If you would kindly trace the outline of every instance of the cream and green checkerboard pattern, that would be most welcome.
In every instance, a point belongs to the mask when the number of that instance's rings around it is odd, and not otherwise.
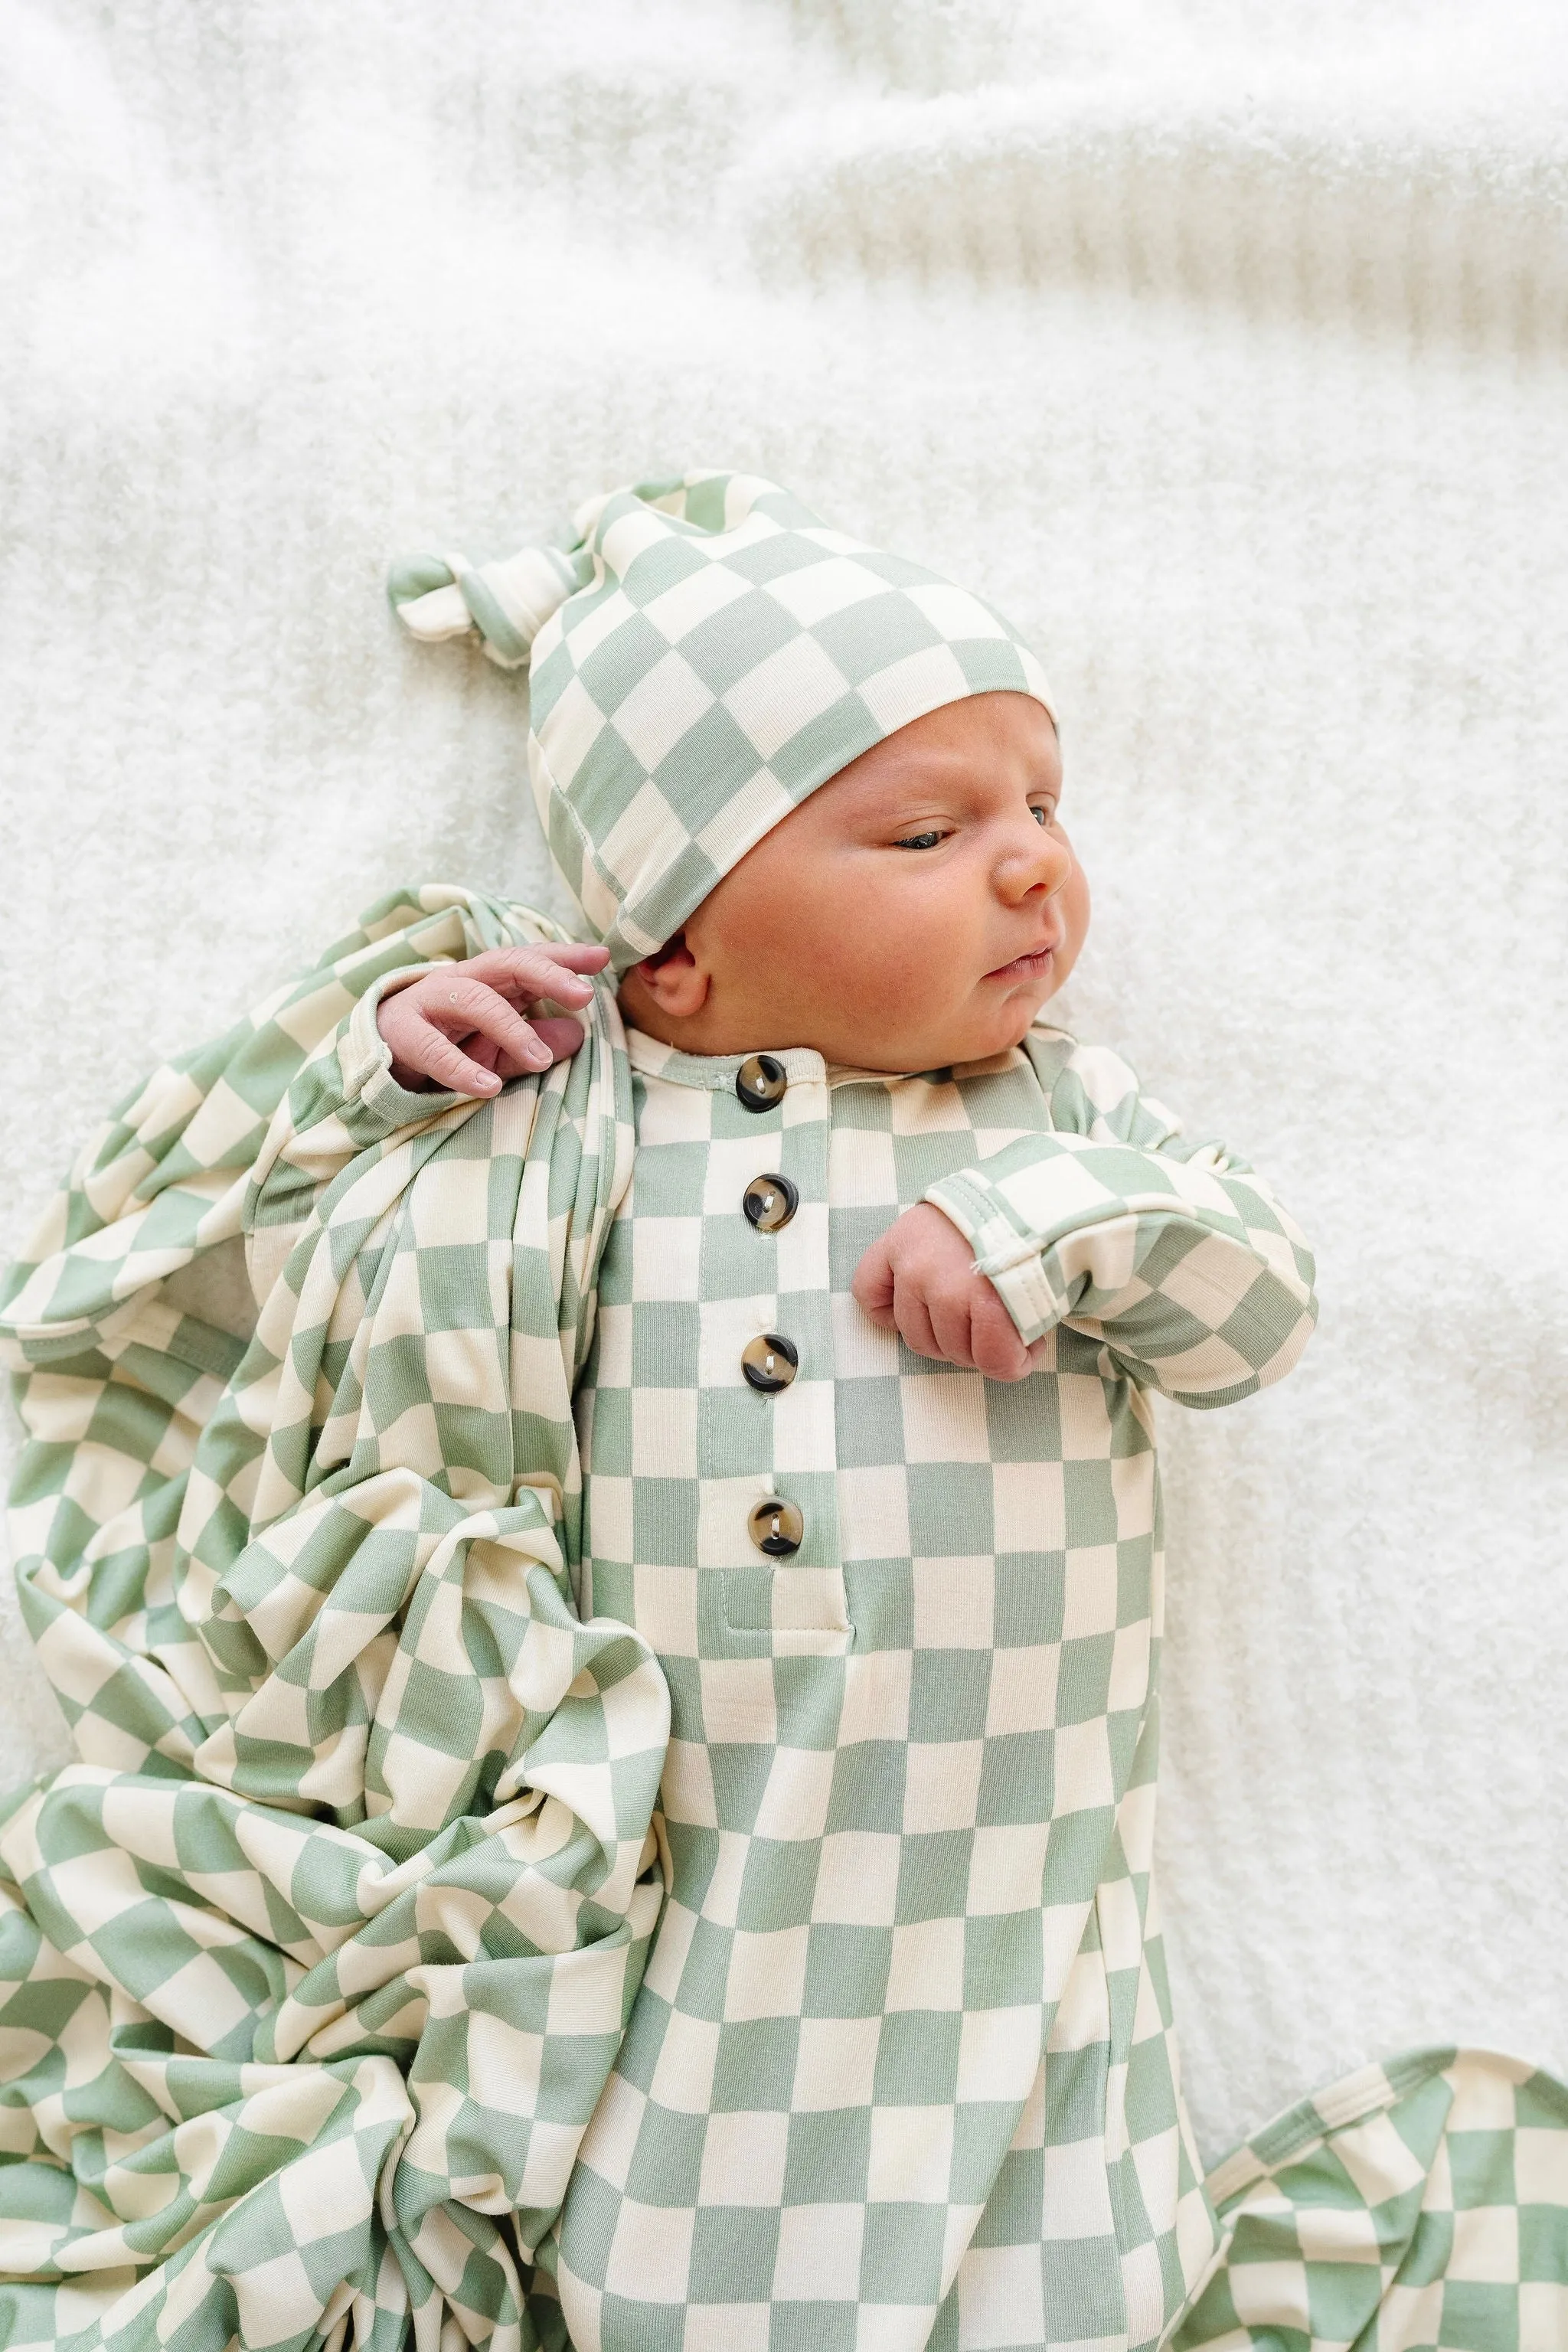
[[[26,1615],[79,1757],[0,1821],[0,2347],[121,2352],[552,2347],[605,2348],[1152,2346],[1199,2287],[1183,2345],[1540,2352],[1563,2341],[1564,2095],[1545,2080],[1475,2059],[1394,2070],[1267,2136],[1203,2189],[1183,2121],[1151,1881],[1160,1567],[1149,1386],[1217,1403],[1283,1370],[1310,1322],[1309,1262],[1263,1184],[1226,1154],[1189,1150],[1115,1062],[1045,1031],[995,1068],[889,1084],[790,1055],[784,1102],[760,1118],[740,1109],[724,1066],[626,1045],[606,996],[574,1063],[477,1107],[395,1087],[374,1021],[388,976],[549,927],[476,894],[432,887],[385,901],[312,972],[209,1048],[158,1073],[91,1145],[9,1288],[0,1328],[28,1433],[11,1519]],[[924,1192],[969,1230],[1024,1330],[1055,1322],[1035,1379],[1006,1390],[909,1358],[854,1315],[847,1282],[864,1241]],[[742,1531],[759,1491],[799,1499],[808,1535],[795,1560],[763,1567]],[[777,1398],[743,1388],[738,1344],[763,1327],[798,1338],[801,1377]],[[793,1175],[802,1205],[775,1236],[749,1227],[739,1192],[763,1167]],[[222,1269],[242,1249],[258,1308],[252,1338],[227,1328]]]
[[[795,495],[757,475],[697,469],[619,489],[581,509],[572,551],[531,548],[500,563],[471,567],[462,556],[411,558],[392,573],[392,599],[410,630],[425,639],[477,631],[490,656],[508,667],[530,663],[530,778],[552,856],[584,923],[623,969],[666,941],[748,849],[816,788],[871,745],[931,710],[985,690],[1022,691],[1052,709],[1039,661],[1012,626],[985,602],[922,566],[827,526]]]
[[[651,1825],[668,1722],[665,1681],[647,1645],[621,1623],[580,1621],[568,1578],[581,1501],[570,1403],[607,1220],[630,1171],[629,1080],[613,1004],[601,1001],[574,1061],[480,1108],[404,1094],[387,1076],[373,1011],[388,974],[550,928],[473,894],[436,887],[387,900],[311,973],[203,1053],[159,1071],[91,1144],[9,1286],[3,1331],[30,1439],[12,1496],[12,1531],[27,1622],[70,1725],[79,1762],[14,1801],[0,1831],[0,2345],[195,2347],[529,2345],[528,2282],[635,1998],[661,1900],[660,1845]],[[200,1268],[243,1244],[264,1301],[249,1346],[200,1311]]]
[[[1285,2114],[1211,2174],[1208,2186],[1222,2225],[1222,2248],[1211,2277],[1173,2341],[1180,2352],[1560,2352],[1568,2343],[1568,2087],[1521,2062],[1489,2052],[1418,2051],[1368,2069]]]
[[[1023,1049],[962,1074],[903,1078],[827,1070],[813,1052],[785,1052],[783,1099],[758,1114],[736,1099],[737,1059],[692,1059],[633,1034],[637,1158],[601,1268],[599,1328],[577,1404],[586,1475],[584,1601],[636,1626],[658,1655],[671,1693],[672,1735],[662,1798],[673,1871],[666,1916],[627,2039],[583,2151],[563,2218],[557,2284],[580,2352],[652,2343],[659,2310],[685,2314],[682,2352],[916,2352],[922,2345],[1155,2344],[1206,2265],[1214,2233],[1180,2097],[1150,1877],[1162,1594],[1158,1491],[1146,1386],[1202,1404],[1239,1396],[1289,1368],[1311,1328],[1310,1259],[1261,1181],[1223,1152],[1188,1150],[1117,1059],[1038,1029]],[[1003,1296],[1046,1355],[1034,1378],[1014,1388],[916,1358],[859,1315],[848,1289],[860,1253],[900,1210],[930,1196],[1006,1260]],[[785,1564],[758,1560],[747,1514],[772,1493],[800,1507],[805,1541]],[[774,1397],[746,1385],[740,1351],[766,1330],[795,1343],[799,1374]],[[800,1206],[776,1234],[752,1231],[741,1195],[763,1173],[786,1178]]]

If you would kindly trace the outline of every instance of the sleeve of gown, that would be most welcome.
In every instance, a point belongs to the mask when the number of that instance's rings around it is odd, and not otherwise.
[[[195,1440],[242,1358],[257,1300],[266,1293],[325,1187],[364,1148],[439,1118],[459,1098],[398,1088],[374,1021],[380,996],[412,972],[516,936],[511,910],[458,887],[430,884],[391,893],[313,966],[213,1041],[155,1069],[90,1137],[24,1253],[0,1283],[0,1365],[10,1372],[26,1441],[11,1492],[11,1535],[37,1639],[38,1609],[93,1567],[106,1529],[156,1554],[176,1517]]]
[[[1134,1074],[1111,1052],[1080,1047],[1051,1032],[1033,1034],[1028,1046],[1047,1090],[1052,1131],[1029,1136],[933,1185],[924,1197],[953,1221],[973,1246],[977,1268],[992,1281],[1023,1339],[1030,1344],[1061,1324],[1103,1344],[1130,1376],[1194,1407],[1215,1407],[1239,1400],[1281,1378],[1298,1360],[1316,1320],[1313,1259],[1300,1233],[1262,1178],[1221,1145],[1187,1142],[1172,1115],[1140,1092]]]

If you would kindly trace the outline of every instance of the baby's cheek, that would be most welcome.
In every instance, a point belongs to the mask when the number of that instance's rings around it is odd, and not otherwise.
[[[1055,960],[1055,984],[1059,985],[1081,950],[1089,929],[1091,913],[1091,897],[1087,877],[1075,856],[1072,871],[1060,894],[1061,913],[1065,935],[1063,944]]]

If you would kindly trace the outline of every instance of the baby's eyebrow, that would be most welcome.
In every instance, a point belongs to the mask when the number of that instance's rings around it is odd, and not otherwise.
[[[951,796],[935,785],[911,784],[901,786],[889,785],[886,791],[866,800],[850,814],[850,821],[857,825],[877,829],[928,819],[943,811]]]

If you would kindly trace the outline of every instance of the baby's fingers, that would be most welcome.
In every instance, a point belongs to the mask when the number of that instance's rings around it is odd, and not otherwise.
[[[975,1280],[970,1312],[970,1339],[974,1367],[988,1378],[1008,1381],[1021,1380],[1034,1368],[1030,1349],[1026,1347],[994,1286],[982,1276]]]
[[[852,1297],[871,1321],[886,1330],[895,1328],[893,1314],[894,1283],[886,1236],[871,1244],[863,1254],[851,1283]]]
[[[534,1036],[547,1047],[552,1061],[564,1060],[576,1052],[582,1044],[584,1033],[582,1024],[573,1017],[551,1015],[533,1019],[529,1025]]]
[[[466,1072],[482,1071],[483,1066],[462,1052],[456,1041],[475,1032],[493,1042],[511,1075],[547,1068],[554,1056],[552,1048],[503,995],[487,983],[466,974],[426,982],[417,992],[418,1011],[453,1053],[458,1054]],[[477,1087],[463,1079],[461,1091],[492,1093],[500,1081]],[[451,1069],[437,1046],[427,1049]],[[455,1077],[444,1077],[443,1084],[458,1084]],[[574,1040],[581,1037],[574,1022],[572,1025]],[[437,1075],[434,1062],[424,1064]]]
[[[918,1284],[906,1277],[896,1283],[892,1311],[893,1318],[900,1337],[912,1352],[937,1360],[947,1360],[947,1351],[938,1339],[927,1301]]]
[[[942,1359],[962,1369],[976,1369],[969,1283],[958,1286],[938,1282],[926,1288],[922,1297]]]
[[[464,1051],[443,1030],[426,1021],[409,1041],[399,1044],[395,1055],[395,1072],[406,1085],[405,1072],[430,1078],[439,1088],[473,1097],[494,1096],[503,1083],[498,1073]]]
[[[552,943],[487,950],[461,966],[463,972],[521,1004],[546,996],[574,1004],[587,1003],[592,994],[591,982],[583,975],[600,971],[608,961],[607,951],[599,946],[575,943]]]

